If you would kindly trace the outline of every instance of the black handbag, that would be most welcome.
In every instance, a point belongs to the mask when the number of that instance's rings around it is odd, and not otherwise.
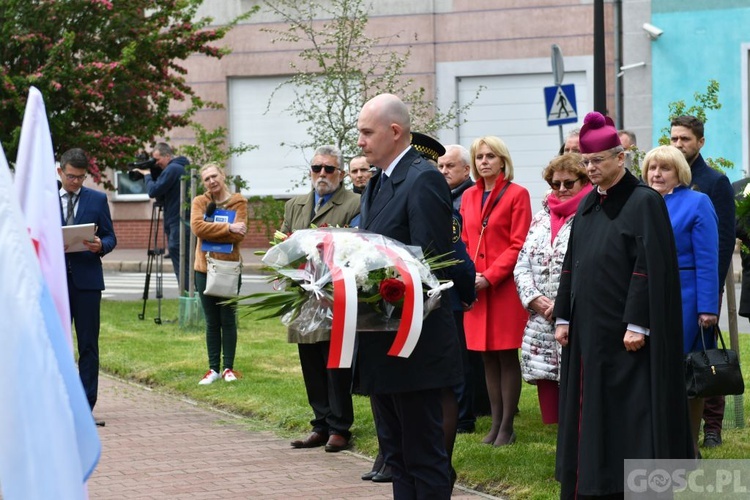
[[[702,350],[687,353],[685,360],[685,371],[688,399],[727,395],[738,395],[744,393],[744,383],[741,372],[739,360],[736,352],[726,348],[719,326],[714,326],[722,348],[706,349],[702,327],[699,335],[703,344]]]

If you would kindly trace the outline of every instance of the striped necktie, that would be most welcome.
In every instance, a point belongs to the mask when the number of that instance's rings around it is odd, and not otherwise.
[[[67,200],[67,204],[66,221],[65,225],[73,225],[74,217],[74,211],[76,198],[76,194],[73,192],[66,192]]]

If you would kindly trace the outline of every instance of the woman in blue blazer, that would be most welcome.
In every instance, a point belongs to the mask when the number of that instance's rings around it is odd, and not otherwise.
[[[663,196],[669,213],[674,234],[679,264],[683,312],[683,348],[685,353],[702,349],[703,345],[699,336],[702,332],[706,347],[713,347],[715,341],[713,329],[718,320],[719,304],[719,285],[716,271],[718,264],[718,235],[717,216],[708,195],[690,189],[691,171],[682,153],[674,146],[659,146],[646,154],[642,168],[644,181]],[[698,450],[698,436],[704,401],[701,397],[689,400],[692,433],[697,456]]]

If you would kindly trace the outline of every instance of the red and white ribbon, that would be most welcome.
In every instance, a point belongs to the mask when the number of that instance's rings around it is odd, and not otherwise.
[[[356,334],[358,307],[358,302],[355,272],[350,268],[339,266],[334,259],[334,236],[330,233],[325,236],[323,243],[323,257],[331,272],[333,288],[333,306],[328,368],[350,368],[352,364]],[[405,249],[378,246],[378,249],[388,256],[399,273],[406,287],[400,323],[393,343],[387,355],[409,358],[415,348],[420,337],[423,321],[424,302],[422,295],[421,277],[418,264]]]
[[[422,296],[421,276],[417,264],[406,250],[398,247],[391,248],[381,247],[382,251],[392,259],[403,280],[406,287],[400,324],[393,343],[387,355],[409,358],[416,346],[421,334],[423,319],[424,302]]]

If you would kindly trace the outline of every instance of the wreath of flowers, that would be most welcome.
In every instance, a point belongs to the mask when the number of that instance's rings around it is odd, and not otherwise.
[[[337,350],[337,356],[329,356],[329,367],[343,367],[351,363],[352,335],[357,331],[397,331],[396,340],[390,354],[408,357],[416,344],[424,317],[440,304],[441,291],[451,287],[452,281],[441,283],[432,272],[456,264],[458,260],[437,256],[426,259],[418,247],[411,247],[386,237],[359,229],[322,227],[297,231],[289,235],[276,231],[271,247],[263,256],[263,262],[271,272],[270,280],[276,291],[259,293],[235,299],[247,312],[258,312],[260,318],[280,317],[283,323],[303,335],[322,329],[331,329],[332,351]]]

